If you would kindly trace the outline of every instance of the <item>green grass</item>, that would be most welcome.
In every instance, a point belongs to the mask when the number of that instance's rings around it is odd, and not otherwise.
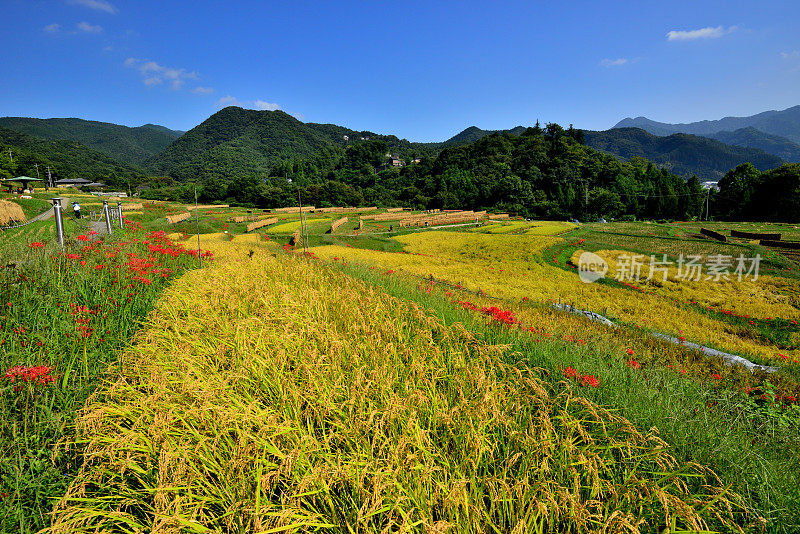
[[[25,533],[38,531],[49,523],[47,514],[77,471],[80,448],[57,446],[72,431],[76,413],[102,380],[109,365],[115,362],[119,350],[127,344],[174,273],[195,264],[193,260],[155,254],[153,266],[141,270],[142,281],[133,278],[130,252],[146,259],[150,253],[147,247],[128,241],[143,234],[118,232],[115,236],[123,241],[110,239],[85,248],[88,242],[76,241],[75,236],[86,230],[80,222],[66,220],[68,248],[62,250],[54,241],[53,222],[45,221],[4,233],[0,247],[0,350],[0,441],[0,531]],[[48,366],[55,382],[43,385],[15,382],[3,377],[7,369],[17,366]],[[44,248],[30,248],[30,242],[45,242]],[[154,273],[159,268],[173,268],[172,272]],[[63,254],[75,254],[79,258],[71,259]]]

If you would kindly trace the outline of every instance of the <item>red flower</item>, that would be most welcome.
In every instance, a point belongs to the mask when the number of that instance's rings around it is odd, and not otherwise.
[[[28,246],[31,248],[41,248],[45,245],[41,242],[33,242]]]
[[[641,369],[641,364],[635,360],[633,359],[627,361],[627,366],[634,369]]]
[[[104,265],[98,264],[99,265],[95,265],[94,268],[96,270],[102,270],[104,267]]]
[[[86,235],[79,235],[75,238],[78,240],[83,241],[88,241],[91,239]]]
[[[562,372],[565,378],[577,378],[577,371],[573,368],[571,366],[562,370]]]
[[[715,373],[711,375],[711,379],[712,378],[716,380],[721,380],[722,378],[721,374]]]
[[[595,376],[591,375],[583,375],[580,380],[582,386],[585,386],[597,388],[599,386],[599,382]]]
[[[42,385],[56,381],[54,377],[50,375],[51,369],[49,366],[43,366],[29,367],[18,365],[8,369],[3,377],[12,381],[12,385],[18,379],[24,382],[29,382]]]
[[[81,255],[69,253],[71,254],[65,254],[64,256],[68,259],[79,259]]]

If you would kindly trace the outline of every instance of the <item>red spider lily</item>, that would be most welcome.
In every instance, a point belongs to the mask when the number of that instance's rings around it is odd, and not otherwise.
[[[51,369],[49,366],[40,366],[30,367],[19,365],[7,369],[4,378],[9,379],[13,384],[18,380],[24,382],[28,382],[40,385],[45,385],[55,381],[55,377],[50,375]]]
[[[31,248],[41,248],[45,245],[41,242],[33,242],[28,246]]]
[[[78,254],[70,253],[68,254],[64,254],[64,257],[68,259],[80,259],[80,255]]]
[[[104,267],[104,265],[98,264],[99,265],[95,265],[94,268],[96,270],[102,270]]]
[[[599,382],[595,376],[591,375],[583,375],[580,380],[581,385],[584,386],[596,388],[599,386]]]
[[[626,365],[631,368],[636,369],[641,369],[641,364],[632,358],[631,360],[628,360]]]
[[[628,355],[634,355],[634,350],[630,348],[629,347],[626,351]]]
[[[88,235],[98,235],[98,232],[97,232],[93,230],[92,230],[88,232]]]
[[[722,378],[721,374],[715,373],[711,375],[711,379],[712,378],[716,380],[721,380]]]
[[[578,376],[577,371],[573,368],[571,366],[562,370],[562,372],[565,378],[577,378]]]
[[[91,239],[86,235],[78,235],[76,238],[77,240],[82,241],[88,241]]]
[[[515,317],[512,311],[508,310],[503,310],[495,306],[483,307],[480,312],[490,316],[494,320],[506,324],[507,326],[511,326],[520,322]]]

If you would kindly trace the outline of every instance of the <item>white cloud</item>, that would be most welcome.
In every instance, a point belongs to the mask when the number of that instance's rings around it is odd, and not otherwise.
[[[612,67],[621,66],[626,64],[630,61],[626,58],[619,58],[614,60],[606,58],[600,61],[599,65],[605,67]]]
[[[103,11],[110,14],[115,14],[117,10],[114,6],[107,1],[103,0],[69,0],[68,4],[79,5],[92,9],[96,10]]]
[[[60,24],[54,23],[44,27],[43,30],[48,33],[57,33],[59,32],[61,28]]]
[[[102,32],[102,27],[98,25],[93,25],[89,23],[84,21],[77,24],[78,30],[89,33],[98,33]]]
[[[187,80],[194,80],[199,78],[198,74],[194,71],[188,71],[183,68],[168,67],[153,61],[145,60],[131,57],[124,60],[124,65],[129,68],[133,68],[139,71],[145,85],[150,86],[160,84],[165,81],[170,82],[170,87],[174,90],[178,90],[182,88]]]
[[[737,30],[738,26],[732,26],[726,29],[722,26],[715,27],[709,27],[693,30],[683,31],[685,30],[675,30],[671,31],[666,34],[669,41],[689,41],[701,39],[706,39],[719,38],[725,35],[733,32]]]
[[[216,104],[221,107],[234,106],[243,107],[247,107],[246,103],[239,101],[237,98],[230,95],[219,98]]]
[[[784,59],[795,59],[800,58],[800,50],[793,50],[795,51],[785,52],[781,52],[781,57]]]
[[[204,87],[198,86],[192,90],[193,93],[198,94],[205,95],[210,94],[214,92],[214,89],[210,87]]]
[[[235,97],[227,94],[225,97],[222,97],[217,100],[217,105],[220,107],[235,106],[250,109],[275,111],[281,109],[280,105],[276,103],[272,103],[259,99],[252,101],[242,101]]]
[[[253,108],[260,110],[267,110],[272,111],[279,110],[280,106],[276,103],[270,103],[263,100],[257,99],[253,104]]]

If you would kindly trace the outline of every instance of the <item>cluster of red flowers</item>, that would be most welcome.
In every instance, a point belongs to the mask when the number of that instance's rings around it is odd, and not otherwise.
[[[41,248],[45,245],[41,242],[33,242],[28,246],[31,248]]]
[[[494,320],[508,326],[512,326],[520,323],[515,317],[512,311],[508,310],[503,310],[494,305],[490,307],[482,307],[481,312],[486,315],[490,316]]]
[[[562,372],[565,378],[572,379],[576,380],[581,386],[590,387],[596,388],[599,387],[599,382],[597,378],[593,375],[582,375],[577,372],[574,368],[570,366],[562,370]]]
[[[9,368],[5,373],[4,378],[10,380],[13,385],[18,381],[31,383],[37,385],[45,385],[54,382],[56,378],[51,375],[51,367],[47,366],[35,366],[31,367],[19,365]],[[19,391],[22,386],[16,385],[14,391]]]
[[[94,310],[84,305],[78,305],[72,302],[70,304],[70,312],[76,324],[76,330],[79,336],[85,338],[90,338],[95,330],[89,326],[93,316],[98,314],[101,309],[99,305]]]

